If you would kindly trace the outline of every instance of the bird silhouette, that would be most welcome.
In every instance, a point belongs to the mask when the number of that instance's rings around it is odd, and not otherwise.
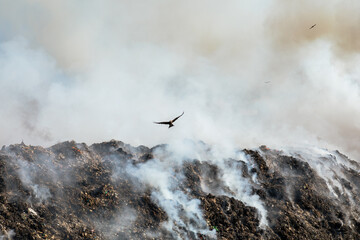
[[[313,25],[308,29],[311,29],[315,27],[317,25],[315,24]]]
[[[153,122],[157,124],[162,124],[169,125],[168,129],[169,128],[170,128],[174,126],[174,125],[173,123],[185,113],[183,112],[182,114],[172,120],[168,121],[160,122]]]

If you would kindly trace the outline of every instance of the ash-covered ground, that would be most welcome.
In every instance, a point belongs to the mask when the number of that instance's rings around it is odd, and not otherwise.
[[[64,141],[49,148],[20,144],[3,147],[0,152],[0,239],[271,239],[360,239],[360,213],[359,208],[360,164],[335,151],[313,148],[274,150],[263,146],[257,149],[247,150],[223,151],[201,142],[186,141],[180,146],[161,145],[150,148],[144,146],[134,147],[119,141],[113,141],[90,145]]]

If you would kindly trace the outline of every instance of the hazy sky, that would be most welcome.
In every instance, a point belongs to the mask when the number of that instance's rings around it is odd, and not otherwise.
[[[353,0],[344,1],[330,0],[309,1],[279,0],[174,1],[168,0],[108,1],[26,0],[10,1],[0,0],[0,144],[20,143],[22,139],[28,144],[41,144],[47,146],[60,141],[71,140],[90,143],[117,139],[136,145],[154,145],[184,138],[199,139],[211,143],[220,143],[240,147],[252,147],[265,144],[271,147],[306,144],[340,150],[352,156],[360,157],[360,26],[360,2]],[[176,116],[183,111],[185,115],[170,129],[152,122],[167,120]],[[316,22],[316,27],[309,29]]]

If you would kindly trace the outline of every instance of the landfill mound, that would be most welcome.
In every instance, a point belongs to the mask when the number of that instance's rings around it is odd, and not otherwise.
[[[111,141],[88,146],[84,143],[64,142],[48,148],[19,144],[3,147],[0,152],[0,239],[270,239],[360,239],[359,189],[360,185],[360,165],[339,152],[320,149],[300,149],[281,151],[270,149],[265,146],[250,150],[236,150],[232,156],[223,156],[211,146],[201,142],[187,142],[185,147],[174,150],[170,145],[161,145],[150,148],[144,146],[134,147],[119,141]]]

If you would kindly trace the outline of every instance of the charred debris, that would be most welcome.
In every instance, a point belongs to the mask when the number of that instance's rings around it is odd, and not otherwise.
[[[189,158],[175,164],[173,168],[174,174],[182,174],[180,179],[169,174],[176,184],[170,185],[170,193],[182,193],[190,204],[195,199],[205,224],[200,226],[198,219],[187,213],[188,209],[169,197],[164,205],[153,193],[158,192],[160,187],[141,181],[132,175],[130,169],[152,162],[156,165],[156,160],[159,151],[169,159],[173,157],[165,144],[150,148],[144,146],[134,147],[119,141],[113,141],[90,145],[71,142],[60,143],[48,148],[20,144],[3,147],[0,152],[0,239],[7,239],[360,239],[359,191],[360,183],[360,164],[335,151],[314,162],[309,154],[292,154],[270,149],[264,146],[254,150],[240,150],[247,160],[231,159],[220,160],[230,164],[236,161],[236,171],[251,192],[244,193],[258,198],[266,211],[266,225],[260,226],[260,213],[258,209],[239,199],[225,183],[226,177],[215,161]],[[157,178],[156,173],[152,176],[150,171],[150,177]]]

